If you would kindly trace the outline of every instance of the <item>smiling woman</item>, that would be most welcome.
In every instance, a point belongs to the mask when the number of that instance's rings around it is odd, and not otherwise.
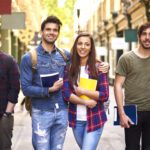
[[[80,57],[81,66],[82,65],[87,65],[85,64],[88,58],[90,50],[91,50],[91,43],[89,37],[85,37],[87,36],[83,37],[80,37],[77,43],[77,52]]]
[[[109,91],[107,74],[99,71],[97,67],[101,64],[96,59],[96,53],[95,48],[94,41],[92,37],[89,33],[80,33],[75,40],[75,41],[71,50],[71,63],[70,67],[66,67],[64,78],[63,93],[65,101],[69,102],[69,126],[73,128],[73,133],[77,143],[80,149],[84,149],[95,150],[100,139],[103,129],[105,123],[107,119],[106,114],[104,108],[104,104],[108,99]],[[92,86],[94,80],[94,88],[86,88],[87,85]],[[85,81],[84,84],[86,86],[82,86],[83,80]],[[83,99],[83,95],[89,98],[88,100],[84,97]]]

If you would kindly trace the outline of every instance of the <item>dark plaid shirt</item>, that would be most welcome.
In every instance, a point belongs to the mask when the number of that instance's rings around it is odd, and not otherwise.
[[[107,119],[106,114],[104,109],[104,105],[103,103],[107,101],[109,96],[109,86],[108,81],[107,74],[99,73],[99,76],[97,89],[99,92],[99,99],[96,106],[93,108],[92,109],[88,108],[87,109],[87,121],[88,127],[87,131],[90,132],[98,129],[103,126]],[[74,128],[76,124],[77,106],[77,105],[70,102],[69,101],[69,100],[71,93],[74,93],[73,86],[69,84],[68,79],[68,69],[66,69],[65,72],[64,77],[63,92],[63,96],[65,101],[69,102],[69,126]]]
[[[6,109],[8,101],[15,104],[16,102],[17,104],[18,94],[20,89],[19,74],[19,70],[18,65],[14,59],[10,56],[0,51],[0,115],[4,113]]]

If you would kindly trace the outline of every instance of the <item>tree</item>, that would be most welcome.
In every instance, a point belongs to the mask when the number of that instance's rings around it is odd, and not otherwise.
[[[48,12],[48,15],[55,15],[61,20],[63,25],[61,29],[60,36],[58,40],[58,46],[62,47],[63,48],[68,48],[70,49],[73,43],[74,37],[73,39],[74,35],[74,5],[76,1],[77,0],[66,0],[63,7],[59,7],[58,4],[58,0],[42,0],[42,3],[46,10],[47,8]]]

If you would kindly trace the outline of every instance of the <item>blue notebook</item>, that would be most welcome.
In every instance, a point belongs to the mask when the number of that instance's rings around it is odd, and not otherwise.
[[[135,126],[136,124],[137,126],[137,106],[135,105],[125,105],[124,108],[126,115],[131,119]],[[117,106],[115,106],[114,109],[114,125],[120,125],[120,120]]]
[[[43,88],[44,87],[52,87],[55,81],[56,82],[58,79],[59,81],[59,74],[57,71],[56,73],[48,74],[41,74],[40,76]]]

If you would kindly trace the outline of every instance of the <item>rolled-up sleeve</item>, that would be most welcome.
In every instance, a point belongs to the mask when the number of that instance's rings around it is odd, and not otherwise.
[[[106,73],[100,73],[99,76],[98,86],[99,90],[99,100],[102,102],[106,102],[108,100],[109,96],[109,86],[108,77]]]
[[[67,66],[66,67],[64,73],[63,84],[62,91],[63,97],[65,101],[69,101],[71,93],[72,93],[71,87],[69,83],[69,82],[68,78],[69,80],[68,75],[69,74]]]

